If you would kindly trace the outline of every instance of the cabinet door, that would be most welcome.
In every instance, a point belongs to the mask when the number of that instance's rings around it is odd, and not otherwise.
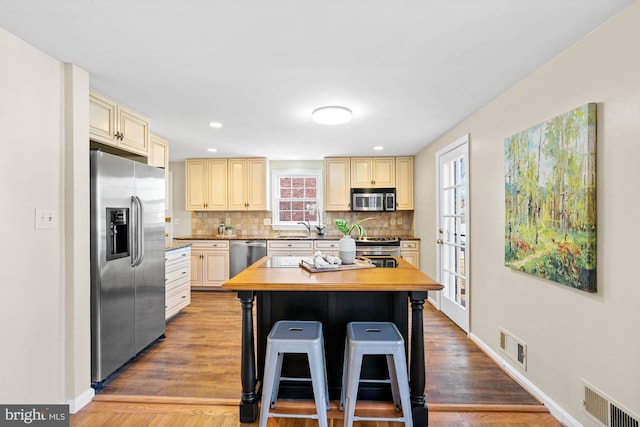
[[[414,189],[413,166],[413,157],[398,157],[396,160],[396,206],[398,210],[414,210]]]
[[[197,251],[191,250],[191,261],[190,272],[191,270],[190,280],[191,286],[203,286],[203,256],[202,251]]]
[[[247,201],[246,194],[246,182],[245,178],[246,174],[246,159],[228,159],[228,210],[246,210],[246,205]]]
[[[89,127],[90,139],[99,142],[115,146],[116,118],[116,104],[109,101],[93,93],[90,93],[89,100]]]
[[[396,186],[395,177],[395,158],[378,158],[374,157],[372,160],[372,186],[380,188],[392,188]]]
[[[189,159],[185,161],[185,190],[186,210],[205,210],[207,203],[207,161],[204,159]]]
[[[325,196],[324,210],[328,211],[348,211],[350,207],[350,190],[351,186],[350,175],[350,158],[330,158],[325,160],[325,186],[324,190]]]
[[[402,258],[412,265],[413,266],[419,269],[420,268],[419,261],[419,253],[417,252],[406,252],[402,254]]]
[[[220,251],[203,251],[204,259],[203,257],[204,268],[203,273],[204,275],[203,286],[220,286],[229,279],[229,253]]]
[[[207,162],[207,195],[206,210],[227,210],[227,177],[228,179],[227,163],[227,159],[209,159]]]
[[[351,188],[365,188],[373,186],[372,171],[372,158],[351,158]]]
[[[164,187],[165,189],[165,210],[168,210],[169,194],[168,169],[168,141],[155,135],[150,135],[150,151],[148,159],[148,164],[152,166],[164,169],[165,175]]]
[[[121,106],[118,109],[118,125],[119,131],[123,134],[119,144],[123,149],[146,156],[149,154],[149,128],[148,121],[143,117]]]
[[[247,161],[247,174],[246,178],[247,184],[247,210],[267,210],[266,193],[266,159],[262,158],[249,158]]]
[[[150,151],[147,163],[152,166],[161,168],[168,169],[168,141],[156,135],[150,135]]]

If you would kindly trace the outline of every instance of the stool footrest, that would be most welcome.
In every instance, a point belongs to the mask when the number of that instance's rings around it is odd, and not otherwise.
[[[377,421],[398,422],[405,422],[407,418],[403,417],[368,417],[354,416],[352,421]]]
[[[297,418],[314,419],[318,419],[318,415],[316,414],[298,414],[280,413],[270,412],[267,417],[293,418]]]
[[[280,377],[280,380],[283,381],[290,381],[307,382],[311,382],[312,380],[311,378],[293,377]]]
[[[359,382],[362,383],[385,383],[390,384],[392,380],[388,379],[360,379]]]

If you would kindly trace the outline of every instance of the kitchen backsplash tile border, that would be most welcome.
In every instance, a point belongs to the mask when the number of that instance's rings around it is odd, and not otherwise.
[[[303,230],[293,231],[287,231],[273,230],[271,225],[264,225],[265,219],[271,220],[272,216],[271,211],[219,211],[215,212],[193,211],[192,216],[192,237],[199,237],[216,236],[221,221],[225,221],[226,225],[234,227],[235,233],[238,237],[257,238],[274,238],[285,235],[300,235]],[[325,212],[323,217],[327,228],[325,236],[339,238],[343,235],[335,227],[335,219],[344,219],[350,223],[369,217],[372,218],[362,224],[365,228],[368,236],[377,237],[414,236],[414,211],[379,212],[371,213],[346,211],[344,212]]]

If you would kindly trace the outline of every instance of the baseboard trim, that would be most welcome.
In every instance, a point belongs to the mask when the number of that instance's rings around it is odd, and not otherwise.
[[[69,410],[70,414],[75,414],[85,406],[90,403],[95,395],[95,391],[93,388],[89,388],[81,394],[70,400],[66,402],[69,406]]]
[[[552,415],[565,426],[574,427],[582,427],[582,425],[559,405],[511,365],[477,336],[472,333],[469,336],[472,341],[509,375],[524,388],[547,407]]]

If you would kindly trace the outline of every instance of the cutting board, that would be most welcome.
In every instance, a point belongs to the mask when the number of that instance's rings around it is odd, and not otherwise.
[[[365,269],[375,268],[375,265],[368,260],[356,259],[354,264],[343,264],[339,265],[335,264],[325,268],[317,268],[313,265],[303,260],[300,261],[300,267],[312,273],[329,272],[350,270]]]

